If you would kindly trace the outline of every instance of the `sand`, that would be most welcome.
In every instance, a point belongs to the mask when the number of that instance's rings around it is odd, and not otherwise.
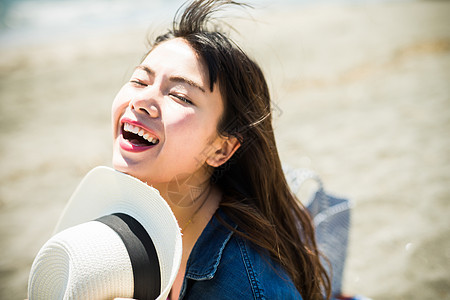
[[[450,1],[407,1],[358,4],[329,4],[279,8],[275,5],[251,13],[255,20],[236,20],[233,24],[241,33],[235,37],[245,49],[260,62],[267,76],[275,105],[275,130],[283,162],[292,166],[310,168],[319,173],[330,192],[350,198],[354,202],[351,237],[343,288],[349,294],[360,294],[376,299],[450,299],[450,17]],[[147,28],[134,28],[21,47],[2,47],[0,51],[0,241],[0,299],[23,299],[26,295],[27,276],[34,256],[50,235],[64,204],[86,172],[97,165],[110,165],[111,155],[110,108],[113,97],[144,53]]]

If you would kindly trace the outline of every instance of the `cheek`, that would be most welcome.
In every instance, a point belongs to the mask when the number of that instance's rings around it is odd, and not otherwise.
[[[129,102],[127,99],[129,99],[126,92],[125,87],[122,87],[122,88],[118,93],[113,101],[111,110],[113,125],[117,122],[117,120],[123,112],[126,107],[127,107]]]
[[[184,154],[197,157],[199,154],[204,152],[210,145],[211,138],[215,132],[215,125],[202,118],[201,114],[195,113],[194,109],[186,108],[176,112],[167,112],[166,117],[164,121],[165,125],[167,140],[172,148],[179,152],[182,148]]]
[[[164,111],[164,116],[163,120],[167,136],[177,137],[177,140],[184,136],[187,140],[191,134],[192,135],[193,128],[198,127],[194,109],[190,108],[183,107],[179,107],[175,104],[176,105],[168,105]]]

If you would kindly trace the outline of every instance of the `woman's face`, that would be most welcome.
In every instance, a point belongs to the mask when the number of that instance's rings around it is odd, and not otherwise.
[[[161,183],[166,183],[185,178],[193,178],[197,181],[206,181],[209,177],[208,169],[205,165],[206,160],[217,151],[221,138],[216,131],[219,120],[223,112],[223,102],[217,85],[210,92],[207,68],[203,61],[183,39],[174,39],[162,43],[151,51],[140,66],[136,68],[129,82],[124,85],[115,98],[112,108],[113,139],[113,164],[114,168],[156,186]]]

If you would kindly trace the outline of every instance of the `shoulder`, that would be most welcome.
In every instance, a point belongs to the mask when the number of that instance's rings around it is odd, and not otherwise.
[[[183,290],[183,299],[302,299],[287,273],[263,251],[257,251],[255,246],[246,240],[238,236],[217,223],[208,225],[206,233],[202,234],[189,259]]]
[[[270,258],[263,250],[259,250],[252,244],[243,238],[233,235],[224,253],[223,260],[224,263],[220,265],[222,272],[239,274],[239,283],[248,293],[248,299],[301,299],[301,297],[292,281],[281,266]]]

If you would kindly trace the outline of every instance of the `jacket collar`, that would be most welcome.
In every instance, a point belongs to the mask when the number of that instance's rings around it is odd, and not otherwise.
[[[194,246],[187,263],[185,277],[194,280],[208,280],[213,278],[220,263],[224,249],[232,236],[233,232],[222,224],[215,216],[219,214],[221,218],[225,220],[229,224],[236,228],[237,226],[229,220],[220,208],[219,208],[211,219]]]

